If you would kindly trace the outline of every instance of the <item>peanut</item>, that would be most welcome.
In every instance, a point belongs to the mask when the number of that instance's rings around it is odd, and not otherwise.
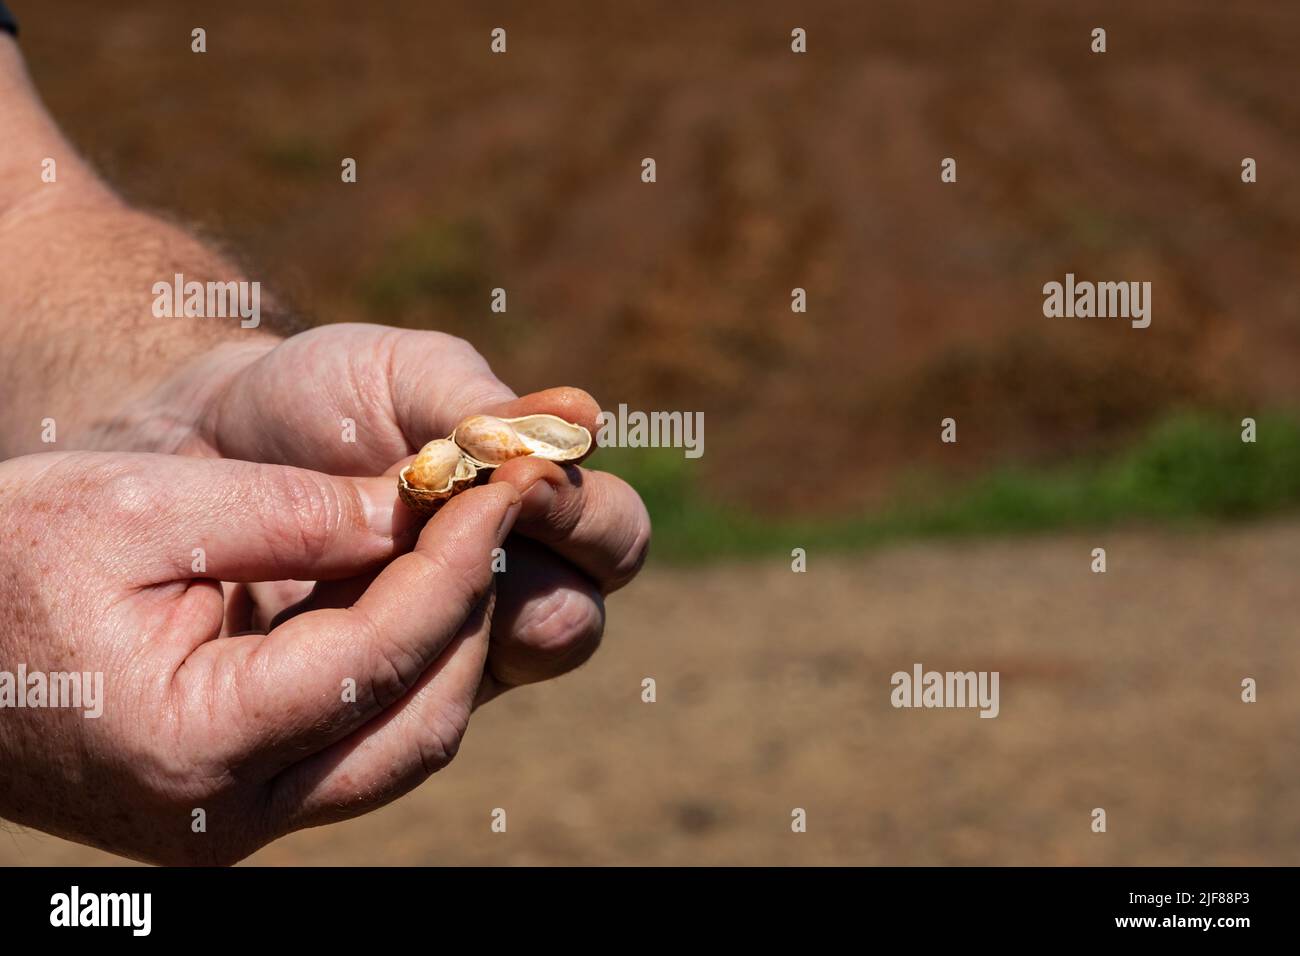
[[[414,487],[431,491],[440,491],[446,489],[456,475],[462,460],[461,451],[457,444],[449,439],[437,439],[426,444],[405,471],[405,481]]]
[[[477,415],[467,418],[458,425],[453,434],[454,440],[469,457],[479,462],[490,465],[498,465],[514,458],[529,455],[531,451],[510,423],[502,419],[484,415]]]

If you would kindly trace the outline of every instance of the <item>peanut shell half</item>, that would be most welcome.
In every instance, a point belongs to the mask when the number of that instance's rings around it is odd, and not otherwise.
[[[470,416],[460,423],[449,438],[428,442],[413,461],[401,470],[398,478],[399,496],[405,505],[417,514],[427,517],[435,513],[447,500],[474,484],[481,472],[491,470],[514,458],[533,455],[557,462],[577,461],[590,451],[593,437],[586,428],[555,416],[542,414],[509,419],[483,415]]]

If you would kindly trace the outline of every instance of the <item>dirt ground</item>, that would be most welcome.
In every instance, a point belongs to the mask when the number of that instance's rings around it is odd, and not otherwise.
[[[611,598],[607,642],[591,664],[549,685],[515,691],[477,713],[462,751],[450,767],[398,803],[359,820],[289,836],[251,858],[261,864],[1296,864],[1300,856],[1300,701],[1287,690],[1299,679],[1300,521],[1225,530],[1126,533],[959,544],[919,544],[864,556],[810,555],[807,574],[794,574],[784,560],[692,570],[650,569],[629,591]],[[936,670],[990,669],[1001,673],[1001,716],[980,720],[972,710],[896,710],[889,705],[890,675],[917,662]],[[113,863],[112,857],[33,832],[0,832],[0,865]],[[1107,547],[1108,573],[1090,573],[1091,548]],[[1258,703],[1239,700],[1244,676],[1258,681]],[[794,807],[807,810],[807,833],[790,832]],[[1091,811],[1107,810],[1107,833],[1090,832]],[[657,680],[657,702],[639,699],[644,677]],[[506,833],[489,829],[494,808],[506,809]]]

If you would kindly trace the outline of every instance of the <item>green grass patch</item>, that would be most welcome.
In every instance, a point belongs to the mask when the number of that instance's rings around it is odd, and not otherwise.
[[[322,144],[313,139],[303,136],[284,136],[263,143],[257,152],[257,159],[270,170],[280,175],[309,177],[326,168],[330,162],[330,151]]]
[[[395,239],[386,250],[379,267],[362,281],[360,291],[363,302],[372,312],[385,315],[412,305],[427,305],[431,300],[453,305],[464,305],[478,296],[486,309],[488,287],[485,263],[487,254],[486,241],[481,229],[472,222],[429,218]]]
[[[1126,522],[1181,524],[1249,518],[1300,507],[1300,420],[1283,414],[1259,418],[1256,443],[1243,443],[1238,422],[1189,413],[1161,422],[1125,452],[1100,461],[1083,461],[1048,470],[1005,466],[969,483],[928,494],[921,500],[901,500],[871,513],[846,515],[842,520],[768,519],[704,496],[694,482],[693,464],[677,449],[601,449],[592,465],[619,475],[638,488],[655,524],[654,556],[683,564],[720,557],[788,554],[791,547],[844,550],[868,548],[910,538],[1008,534],[1109,526]]]

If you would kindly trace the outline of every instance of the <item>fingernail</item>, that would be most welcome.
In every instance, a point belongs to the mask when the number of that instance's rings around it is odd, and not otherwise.
[[[503,542],[505,538],[509,533],[513,526],[521,508],[521,501],[514,501],[510,506],[505,513],[497,530],[497,537],[498,543]]]
[[[390,538],[394,537],[394,524],[395,500],[393,496],[389,495],[383,498],[374,496],[363,490],[361,494],[366,522],[371,531],[378,535]]]
[[[541,518],[548,513],[556,494],[555,487],[545,480],[539,479],[532,484],[521,497],[522,505],[521,517],[526,520]]]

